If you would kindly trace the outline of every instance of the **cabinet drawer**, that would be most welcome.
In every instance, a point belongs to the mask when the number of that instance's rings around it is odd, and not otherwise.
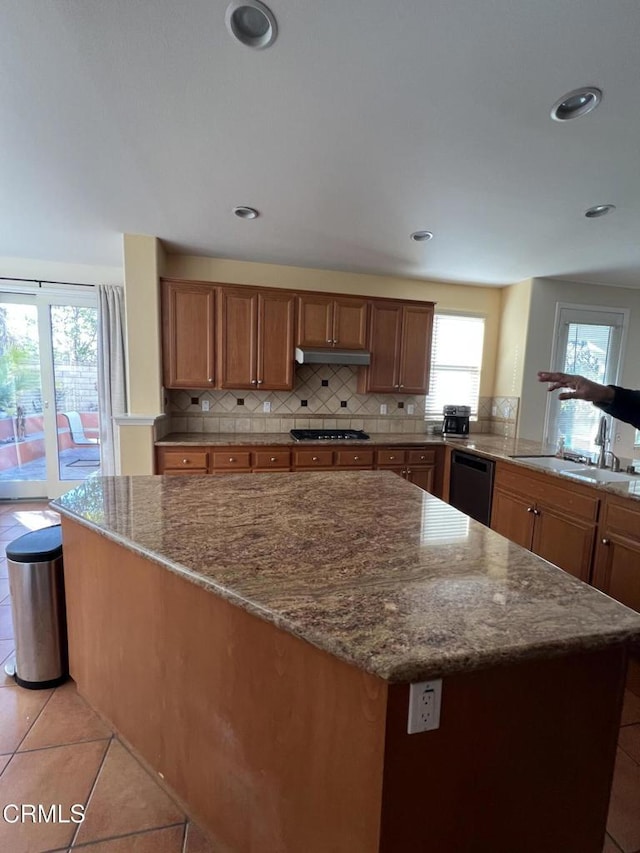
[[[181,450],[172,450],[164,451],[161,458],[161,464],[166,474],[170,468],[174,472],[187,469],[203,469],[206,474],[208,466],[208,459],[209,453],[206,451],[192,451],[185,449]]]
[[[219,451],[213,453],[213,468],[220,470],[247,469],[251,468],[250,457],[251,455],[249,451],[227,451],[223,452]]]
[[[294,464],[296,468],[306,467],[310,468],[317,467],[331,467],[333,464],[333,451],[323,449],[321,450],[307,450],[294,452]]]
[[[377,450],[376,455],[377,466],[396,466],[405,464],[408,451],[404,449],[390,449]]]
[[[373,466],[374,451],[370,450],[340,450],[336,452],[336,465],[347,467],[360,467]]]
[[[423,464],[428,465],[435,464],[435,458],[436,454],[435,450],[413,449],[407,450],[407,460],[408,464],[415,464],[413,465]]]
[[[203,468],[185,468],[181,469],[169,468],[161,472],[165,475],[208,475],[208,470]]]
[[[266,469],[273,468],[283,468],[288,469],[290,466],[290,451],[276,450],[272,451],[266,450],[254,452],[254,468]]]
[[[524,495],[530,502],[554,508],[559,511],[577,518],[595,521],[598,513],[599,499],[596,494],[590,494],[589,486],[583,489],[576,485],[559,486],[556,478],[542,474],[523,474],[514,470],[510,467],[497,465],[494,486]]]
[[[640,540],[640,504],[636,502],[617,502],[610,498],[607,498],[603,526],[607,533],[614,532],[624,535],[636,540]]]

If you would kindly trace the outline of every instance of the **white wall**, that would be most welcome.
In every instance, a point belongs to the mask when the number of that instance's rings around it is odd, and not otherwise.
[[[640,387],[640,290],[605,286],[591,285],[547,279],[535,279],[533,283],[526,345],[519,426],[519,437],[542,441],[547,399],[546,385],[538,382],[536,376],[537,370],[549,370],[554,332],[556,306],[557,302],[630,309],[629,327],[622,357],[621,386],[636,388]],[[617,455],[628,457],[636,455],[633,450],[634,430],[630,425],[620,424],[617,431],[621,437],[614,448]]]

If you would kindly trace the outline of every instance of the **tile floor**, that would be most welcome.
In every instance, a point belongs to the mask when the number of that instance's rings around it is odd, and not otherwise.
[[[3,665],[14,649],[5,552],[6,545],[24,532],[58,522],[57,514],[49,509],[46,501],[34,502],[0,502],[0,850],[15,853],[84,850],[88,853],[216,853],[203,832],[195,825],[77,693],[72,681],[54,690],[32,691],[20,689],[4,674]],[[640,697],[626,690],[604,853],[640,853]],[[60,804],[66,818],[73,803],[87,806],[83,823],[9,823],[1,819],[6,804],[22,804]],[[13,820],[16,811],[9,808],[8,817]]]

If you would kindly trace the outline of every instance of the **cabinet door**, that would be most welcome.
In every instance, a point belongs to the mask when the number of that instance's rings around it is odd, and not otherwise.
[[[331,347],[333,338],[333,298],[314,294],[304,295],[298,295],[298,320],[296,341],[298,346]]]
[[[523,547],[530,549],[532,544],[534,515],[533,515],[531,503],[523,497],[499,490],[494,489],[491,517],[491,529]]]
[[[219,371],[220,375],[219,388],[248,389],[257,388],[256,364],[257,360],[257,319],[258,297],[256,292],[224,287],[220,289],[219,336]]]
[[[618,601],[640,612],[640,543],[605,531],[604,535],[597,546],[593,580],[595,586]]]
[[[400,392],[408,394],[424,394],[428,393],[433,317],[433,306],[404,306],[403,311],[399,374]]]
[[[532,549],[535,553],[583,581],[588,582],[590,578],[590,571],[595,535],[595,525],[568,517],[543,505],[538,505],[535,520]]]
[[[359,299],[345,299],[335,299],[333,309],[333,333],[332,338],[334,346],[344,349],[366,349],[367,337],[368,301]]]
[[[283,293],[265,293],[258,296],[257,382],[257,387],[261,390],[289,390],[293,388],[294,376],[294,332],[295,298],[293,294]]]
[[[173,282],[162,282],[163,353],[163,381],[166,388],[206,388],[215,386],[215,306],[216,288],[208,285],[190,285]]]
[[[412,483],[418,486],[429,493],[433,493],[434,474],[435,468],[434,466],[410,466],[407,470],[407,479]]]
[[[365,381],[363,390],[370,392],[397,392],[399,383],[398,376],[398,366],[402,318],[402,305],[395,303],[381,303],[373,302],[370,311],[370,325],[369,346],[371,354],[371,362],[364,372]]]

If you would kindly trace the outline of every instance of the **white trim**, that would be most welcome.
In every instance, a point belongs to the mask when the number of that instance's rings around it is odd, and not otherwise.
[[[164,412],[158,415],[128,414],[115,415],[113,419],[116,425],[121,426],[152,426],[159,420],[168,416]]]

